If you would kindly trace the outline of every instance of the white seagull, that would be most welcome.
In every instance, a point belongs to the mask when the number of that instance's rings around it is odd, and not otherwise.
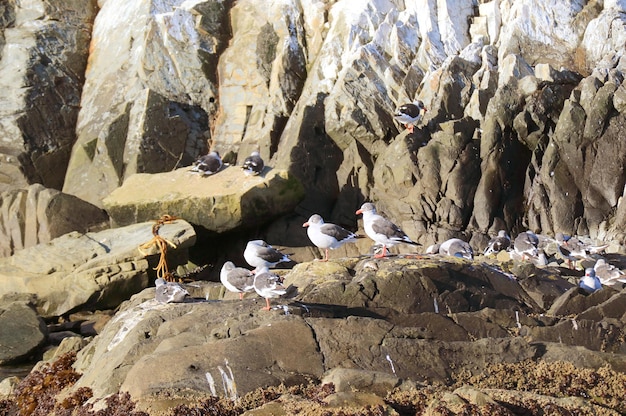
[[[244,251],[243,255],[246,262],[257,269],[264,267],[271,268],[282,262],[290,262],[289,257],[262,240],[253,240],[248,242]]]
[[[581,243],[578,239],[567,236],[560,232],[555,233],[555,240],[557,244],[557,250],[563,258],[567,260],[568,266],[571,270],[572,266],[572,262],[575,262],[579,260],[586,260],[590,259],[588,252],[587,254],[586,246]]]
[[[394,114],[394,118],[405,126],[409,132],[409,133],[413,133],[414,127],[422,118],[424,114],[427,110],[421,100],[415,100],[414,102],[402,105],[398,108]]]
[[[155,282],[156,289],[155,292],[155,298],[158,302],[163,303],[179,303],[184,302],[184,299],[189,295],[188,291],[184,288],[178,283],[174,282],[168,282],[161,278],[157,278]]]
[[[317,214],[315,214],[310,217],[308,221],[303,224],[303,227],[307,227],[307,234],[312,243],[316,246],[325,250],[325,258],[321,261],[328,261],[329,249],[335,249],[346,243],[355,241],[357,234],[347,230],[340,226],[329,223],[325,223],[322,217]]]
[[[514,241],[514,250],[517,254],[521,256],[523,261],[526,258],[533,259],[538,256],[538,248],[539,240],[538,236],[534,233],[529,230],[519,234]]]
[[[440,244],[439,249],[439,254],[447,255],[456,257],[460,257],[471,260],[473,259],[473,251],[470,245],[466,242],[458,238],[452,238]]]
[[[223,163],[219,154],[217,151],[213,151],[208,154],[200,157],[194,162],[194,166],[191,171],[193,172],[197,172],[205,176],[211,175],[216,173],[223,167]]]
[[[387,247],[391,247],[399,243],[404,243],[414,245],[419,245],[414,242],[396,225],[387,219],[377,214],[375,206],[371,203],[364,203],[359,210],[356,211],[356,214],[362,214],[365,233],[378,244],[382,245],[383,249],[381,254],[377,254],[373,257],[380,258],[385,257],[387,251]]]
[[[600,258],[595,262],[594,268],[596,275],[600,280],[602,284],[608,286],[612,286],[621,284],[626,283],[626,274],[621,270],[610,264],[604,259]]]
[[[585,271],[585,275],[580,279],[579,283],[579,287],[588,293],[592,293],[601,289],[602,285],[593,268],[587,268]]]
[[[269,272],[268,268],[264,266],[259,268],[256,273],[254,279],[254,289],[258,294],[266,299],[266,307],[262,310],[270,310],[270,298],[276,298],[286,293],[285,287],[281,284],[279,276]]]
[[[244,293],[254,291],[254,274],[250,270],[240,267],[236,267],[234,263],[230,261],[224,262],[224,264],[220,272],[220,280],[227,289],[232,292],[238,293],[241,301]]]
[[[260,155],[258,151],[253,151],[244,161],[242,167],[246,175],[259,175],[263,170],[265,165],[263,160]]]

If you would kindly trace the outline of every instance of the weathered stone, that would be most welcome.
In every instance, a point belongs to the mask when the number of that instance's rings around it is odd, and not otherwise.
[[[549,63],[556,67],[560,67],[566,61],[569,65],[574,59],[579,40],[585,32],[586,24],[598,14],[599,10],[592,14],[593,6],[585,7],[585,2],[579,1],[566,5],[557,1],[539,2],[532,0],[525,0],[509,4],[499,11],[508,19],[503,19],[499,37],[499,49],[498,53],[500,61],[512,54],[519,54],[528,64],[543,63]],[[533,14],[523,13],[529,7],[533,8]],[[558,31],[549,30],[552,27],[560,27]]]
[[[134,173],[167,171],[180,166],[189,165],[197,156],[206,152],[216,110],[217,80],[216,61],[230,37],[227,15],[228,9],[225,2],[210,1],[187,3],[181,1],[132,3],[115,0],[105,2],[99,11],[92,35],[92,48],[76,127],[77,139],[65,179],[64,190],[98,206],[102,205],[102,199]]]
[[[38,317],[32,305],[25,302],[15,302],[5,303],[4,300],[0,306],[0,365],[20,362],[27,359],[41,347],[46,339],[47,333],[47,329],[42,319]]]
[[[92,24],[97,11],[96,1],[60,0],[52,4],[46,1],[36,0],[28,2],[3,2],[0,9],[0,88],[4,92],[0,98],[0,137],[2,141],[0,160],[2,167],[0,191],[23,188],[32,183],[41,183],[47,187],[59,189],[63,186],[65,171],[76,136],[75,130],[89,48]]]
[[[17,250],[48,242],[55,238],[72,231],[85,232],[104,227],[108,221],[107,213],[99,208],[70,195],[65,194],[53,189],[48,189],[39,184],[34,184],[25,189],[7,191],[0,194],[0,256],[10,256]]]
[[[384,372],[377,372],[354,369],[334,368],[325,374],[321,381],[322,384],[333,383],[336,392],[349,392],[353,391],[368,392],[383,397],[400,384],[400,379],[394,375]]]
[[[584,347],[590,350],[617,353],[623,353],[626,349],[626,341],[624,341],[625,327],[624,323],[617,323],[617,325],[609,324],[604,325],[594,321],[574,318],[572,319],[564,319],[554,325],[547,327],[537,327],[531,328],[527,339],[532,342],[545,342],[562,343],[567,345]]]
[[[145,249],[146,256],[137,249],[141,245],[149,242],[153,239],[152,227],[155,223],[138,223],[130,226],[93,233],[80,234],[75,232],[63,235],[45,244],[41,244],[19,251],[11,257],[0,259],[0,296],[14,292],[22,294],[36,294],[35,304],[39,314],[44,317],[59,316],[78,308],[89,309],[103,309],[116,307],[124,300],[147,286],[150,269],[158,265],[159,255],[158,247],[154,246]],[[163,226],[159,229],[159,236],[177,245],[168,249],[167,259],[171,268],[175,262],[187,262],[187,249],[195,243],[195,232],[188,223],[180,220]]]
[[[292,211],[303,196],[303,190],[298,180],[287,172],[267,167],[261,176],[247,176],[240,167],[228,166],[217,173],[206,177],[190,172],[188,168],[181,168],[172,172],[156,174],[138,174],[128,178],[124,184],[102,201],[113,221],[118,225],[125,225],[157,218],[164,214],[174,215],[214,232],[223,232],[245,227],[258,226],[278,216]]]

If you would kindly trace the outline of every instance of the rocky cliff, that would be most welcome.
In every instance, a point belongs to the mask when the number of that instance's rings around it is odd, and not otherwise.
[[[11,0],[0,5],[0,79],[4,88],[0,113],[3,190],[13,189],[36,181],[98,205],[131,174],[165,172],[188,164],[212,147],[232,163],[240,162],[257,148],[269,165],[286,169],[301,180],[307,193],[295,211],[305,218],[314,211],[333,221],[355,227],[354,209],[364,200],[373,200],[416,240],[426,243],[453,235],[464,236],[480,247],[486,235],[499,229],[588,234],[593,237],[623,241],[626,212],[624,207],[626,147],[623,140],[626,109],[625,65],[626,5],[623,1],[494,0],[402,1],[188,0],[149,1],[105,0],[85,3],[70,0],[19,2]],[[410,135],[391,117],[396,107],[417,97],[429,108],[422,124]]]

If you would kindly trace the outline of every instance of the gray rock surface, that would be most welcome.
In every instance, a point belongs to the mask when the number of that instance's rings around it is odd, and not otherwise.
[[[31,355],[35,354],[38,348],[44,344],[48,332],[44,322],[37,314],[32,305],[24,301],[8,301],[0,298],[0,365],[13,364],[29,359]]]
[[[152,223],[146,222],[115,229],[83,234],[76,232],[69,233],[45,243],[22,250],[10,257],[0,259],[0,296],[14,293],[35,295],[34,303],[39,315],[43,317],[59,316],[78,309],[103,309],[115,307],[148,284],[149,275],[158,262],[159,252],[155,246],[146,249],[146,257],[138,250],[139,246],[152,240]],[[174,223],[164,225],[159,231],[159,235],[175,244],[177,249],[169,248],[168,253],[172,268],[176,261],[187,263],[187,249],[195,243],[195,231],[186,221],[179,220]]]
[[[162,305],[154,301],[154,288],[148,288],[128,301],[95,339],[79,353],[75,368],[84,374],[74,388],[90,386],[97,398],[120,390],[129,391],[142,408],[155,410],[170,407],[174,400],[192,400],[201,395],[215,395],[235,399],[259,387],[297,384],[310,380],[331,380],[341,392],[353,390],[380,395],[396,386],[406,383],[450,383],[459,368],[477,375],[494,363],[516,363],[540,359],[569,361],[585,368],[599,368],[605,365],[622,372],[626,365],[623,320],[616,320],[610,307],[590,313],[593,306],[573,318],[569,315],[542,316],[545,310],[535,303],[518,282],[489,265],[462,261],[437,261],[433,259],[389,259],[377,261],[379,269],[373,272],[368,259],[346,263],[322,262],[303,263],[288,271],[281,271],[289,288],[285,299],[275,300],[276,307],[270,312],[262,311],[263,299],[253,295],[241,301],[236,297],[222,298],[224,292],[204,288],[208,296],[189,303]],[[611,291],[611,303],[626,299],[624,292]],[[562,278],[554,276],[555,287]]]
[[[23,249],[41,243],[45,243],[72,231],[85,232],[103,228],[108,225],[108,216],[105,211],[74,196],[37,184],[33,184],[24,189],[17,189],[0,193],[0,256],[10,256],[17,250]]]

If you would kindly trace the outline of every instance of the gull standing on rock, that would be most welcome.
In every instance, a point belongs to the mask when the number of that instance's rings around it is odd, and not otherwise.
[[[492,253],[499,253],[500,251],[508,249],[511,243],[511,239],[510,238],[505,230],[499,230],[498,235],[490,240],[487,246],[484,251],[484,255],[488,255]]]
[[[260,155],[258,151],[253,151],[244,161],[242,167],[246,175],[259,175],[263,171],[264,167],[264,162]]]
[[[405,126],[409,132],[409,133],[413,133],[414,127],[422,118],[424,114],[427,110],[421,100],[415,100],[414,102],[402,105],[398,108],[394,114],[394,118]]]
[[[592,293],[601,289],[602,285],[593,268],[587,268],[585,271],[585,275],[580,279],[579,283],[579,287],[588,293]]]
[[[555,233],[555,238],[557,245],[557,249],[559,253],[567,262],[570,269],[572,269],[572,262],[576,262],[580,260],[585,260],[590,259],[585,246],[579,242],[576,238],[569,237],[560,232]]]
[[[522,260],[526,258],[531,259],[537,258],[538,254],[538,248],[539,240],[538,236],[534,233],[529,230],[519,234],[514,241],[514,252],[521,256]]]
[[[286,288],[280,283],[280,277],[272,273],[270,273],[267,267],[260,267],[257,271],[254,278],[254,289],[258,294],[266,299],[266,307],[262,309],[270,311],[270,298],[276,298],[286,293]]]
[[[466,242],[458,238],[452,238],[440,244],[439,249],[439,254],[447,255],[457,257],[461,257],[466,259],[473,260],[473,251],[470,245]]]
[[[271,268],[282,262],[290,262],[289,257],[262,240],[253,240],[248,242],[244,251],[243,255],[246,262],[257,269],[264,267]]]
[[[607,263],[605,259],[601,258],[596,261],[594,266],[594,270],[603,285],[610,286],[622,284],[626,283],[626,275],[623,271],[608,263]]]
[[[307,234],[312,243],[317,247],[325,250],[325,258],[321,261],[328,262],[328,249],[335,249],[346,243],[355,241],[358,236],[354,233],[349,231],[340,226],[329,223],[325,223],[322,217],[317,214],[315,214],[310,217],[308,221],[303,224],[303,227],[307,227]]]
[[[223,163],[219,154],[216,150],[209,153],[209,154],[199,157],[194,164],[194,166],[191,171],[200,173],[204,176],[212,175],[218,172],[222,167]]]
[[[229,291],[238,293],[241,301],[244,293],[254,291],[254,274],[250,270],[240,267],[236,267],[233,262],[227,260],[224,264],[220,272],[220,281]]]
[[[365,233],[373,240],[383,247],[381,254],[377,254],[373,257],[380,258],[385,257],[387,251],[387,247],[391,247],[399,243],[404,243],[414,245],[419,245],[414,242],[396,225],[387,219],[377,214],[375,206],[371,203],[364,203],[359,210],[356,211],[356,214],[362,214]]]
[[[155,292],[155,298],[158,302],[163,303],[179,303],[184,302],[185,298],[189,295],[188,291],[184,288],[178,283],[174,282],[168,282],[161,278],[157,278],[155,282],[156,289]]]

